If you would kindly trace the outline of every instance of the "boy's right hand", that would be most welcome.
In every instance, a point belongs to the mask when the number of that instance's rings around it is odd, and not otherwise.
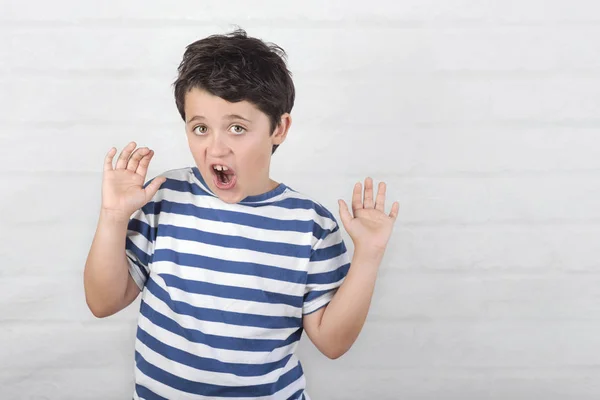
[[[105,158],[102,186],[102,211],[123,222],[128,221],[132,214],[151,200],[162,184],[167,180],[163,177],[156,177],[147,187],[143,189],[149,164],[155,152],[145,147],[136,149],[136,142],[130,142],[122,151],[116,162],[116,166],[113,169],[113,158],[117,151],[114,147],[110,149]]]

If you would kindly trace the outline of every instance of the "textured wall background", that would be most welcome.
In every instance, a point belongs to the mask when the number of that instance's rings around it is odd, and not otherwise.
[[[590,0],[515,0],[295,1],[105,1],[101,2],[0,0],[0,353],[0,399],[127,399],[131,393],[136,303],[114,317],[97,321],[86,308],[81,276],[98,214],[103,155],[112,146],[123,147],[130,139],[157,150],[150,175],[192,163],[170,88],[185,45],[205,35],[230,31],[236,23],[253,35],[281,45],[287,52],[298,90],[291,136],[274,157],[273,177],[318,199],[337,214],[337,197],[349,200],[353,183],[367,175],[389,183],[389,198],[401,201],[401,214],[382,269],[369,319],[354,349],[340,360],[329,361],[304,341],[300,351],[313,399],[600,399],[600,206],[600,3]]]

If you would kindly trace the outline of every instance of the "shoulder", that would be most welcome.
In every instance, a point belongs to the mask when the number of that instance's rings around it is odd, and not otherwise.
[[[155,179],[159,177],[163,177],[167,180],[162,183],[159,189],[154,195],[141,209],[145,214],[154,214],[157,219],[161,212],[170,203],[190,203],[190,197],[202,190],[194,183],[192,169],[188,167],[175,169],[168,170],[151,177],[144,185],[145,188],[148,185]]]
[[[173,169],[165,171],[157,175],[147,182],[147,184],[152,180],[157,177],[162,177],[167,178],[167,181],[172,180],[170,181],[193,182],[193,171],[191,167],[183,167],[181,168]]]
[[[158,177],[163,177],[167,179],[160,187],[153,199],[155,202],[163,199],[169,195],[169,190],[177,192],[193,192],[197,191],[197,185],[194,179],[194,174],[191,167],[184,167],[182,168],[168,170],[154,176],[145,183],[144,186],[145,187]]]
[[[324,205],[311,196],[288,187],[286,194],[287,200],[292,206],[303,209],[308,213],[313,221],[323,230],[323,234],[327,234],[329,232],[337,230],[338,226],[338,221],[332,212]]]

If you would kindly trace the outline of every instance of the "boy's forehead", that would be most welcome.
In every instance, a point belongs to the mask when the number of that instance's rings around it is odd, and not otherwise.
[[[237,115],[250,120],[256,119],[261,111],[254,105],[246,100],[238,102],[232,103],[201,89],[193,88],[185,94],[185,113],[187,121],[195,116],[201,116],[207,119],[220,119],[232,115]]]

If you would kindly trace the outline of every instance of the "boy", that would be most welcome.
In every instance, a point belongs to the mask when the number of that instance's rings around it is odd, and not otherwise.
[[[102,192],[102,206],[98,224],[85,267],[84,282],[87,303],[94,316],[107,317],[125,308],[142,292],[135,349],[135,399],[205,399],[209,398],[268,399],[308,399],[301,365],[294,353],[303,330],[323,354],[334,360],[351,348],[365,322],[379,266],[399,209],[395,202],[389,215],[384,213],[385,183],[380,184],[374,200],[372,179],[365,179],[364,199],[361,182],[354,186],[351,214],[345,201],[339,200],[341,220],[356,247],[351,261],[335,217],[320,204],[269,177],[270,157],[285,139],[291,124],[290,114],[294,100],[294,86],[281,48],[247,36],[241,29],[227,35],[214,35],[187,46],[174,87],[176,103],[185,124],[185,132],[196,166],[166,172],[143,185],[153,151],[132,142],[123,149],[113,166],[116,149],[112,147],[105,159]]]

